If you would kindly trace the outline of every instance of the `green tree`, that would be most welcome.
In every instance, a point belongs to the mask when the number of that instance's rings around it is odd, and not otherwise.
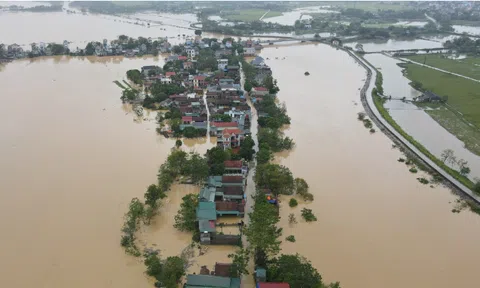
[[[205,181],[208,176],[209,167],[206,159],[202,157],[197,153],[190,153],[190,156],[186,164],[187,166],[187,170],[185,174],[189,176],[193,184],[201,184]]]
[[[160,188],[160,187],[154,184],[151,184],[147,189],[147,190],[144,195],[145,200],[145,204],[146,204],[154,208],[157,207],[157,201],[162,199],[166,197],[166,195]]]
[[[243,275],[247,275],[249,274],[248,269],[249,257],[249,253],[246,249],[242,248],[239,248],[234,254],[230,254],[229,253],[228,258],[232,258],[232,264],[230,272],[230,277],[239,278]]]
[[[126,74],[128,79],[134,83],[138,85],[142,85],[143,83],[142,77],[142,73],[137,69],[130,69],[132,70],[128,70]]]
[[[179,139],[177,139],[175,144],[176,148],[180,148],[182,145],[183,144],[181,140]]]
[[[202,34],[202,30],[196,30],[194,31],[195,35],[201,36]]]
[[[282,233],[282,229],[275,226],[279,222],[278,211],[276,206],[269,203],[263,193],[259,192],[254,196],[254,211],[249,213],[249,224],[244,228],[244,232],[250,245],[249,247],[254,251],[256,255],[274,256],[279,253],[281,241],[278,239]]]
[[[270,189],[274,195],[284,194],[285,195],[290,195],[294,193],[295,187],[294,179],[292,174],[290,170],[286,167],[282,165],[267,163],[268,164],[258,165],[255,175],[255,181],[258,187]]]
[[[168,169],[172,175],[172,176],[177,177],[183,174],[185,174],[187,159],[188,154],[184,151],[180,150],[174,150],[167,158],[166,164],[168,165]]]
[[[91,42],[90,42],[86,45],[85,50],[85,55],[89,55],[89,56],[94,54],[95,52],[95,48],[93,43]]]
[[[291,288],[318,288],[323,287],[322,278],[318,271],[313,267],[309,261],[300,255],[296,254],[297,255],[282,255],[271,262],[268,266],[267,281],[270,282],[285,282],[289,284]]]
[[[172,52],[176,54],[178,54],[182,53],[183,50],[180,46],[176,45],[172,47]]]
[[[261,145],[260,149],[259,150],[256,155],[257,163],[260,164],[258,165],[267,163],[270,161],[274,159],[273,154],[270,149],[267,145]]]
[[[251,161],[255,152],[253,148],[255,144],[254,141],[251,136],[246,136],[248,137],[245,137],[241,144],[239,154],[242,158],[248,161]]]
[[[161,279],[162,270],[162,265],[161,260],[156,253],[152,253],[148,255],[147,255],[144,261],[145,266],[147,267],[146,274],[150,276],[154,277],[158,280],[159,279]]]
[[[193,194],[188,194],[182,198],[182,202],[180,208],[175,216],[175,222],[174,227],[180,231],[189,232],[193,232],[197,230],[196,221],[196,208],[198,201],[197,195]]]
[[[478,193],[480,193],[480,181],[477,181],[474,186],[473,190]]]
[[[276,94],[279,90],[278,85],[277,87],[277,82],[272,76],[268,76],[266,77],[265,78],[263,84],[269,91],[270,94]]]
[[[252,90],[253,86],[251,82],[247,80],[246,82],[245,80],[244,89],[248,92],[250,92]]]
[[[295,178],[295,190],[298,195],[302,196],[305,201],[313,201],[314,196],[310,193],[309,192],[309,187],[307,183],[304,179],[300,178]]]
[[[219,147],[213,147],[215,148],[208,149],[205,155],[209,169],[209,175],[223,175],[225,170],[224,163],[224,161],[230,160],[230,154],[226,151]]]
[[[137,94],[134,90],[130,89],[124,89],[122,92],[122,96],[120,97],[123,103],[124,102],[132,101],[136,99],[137,99],[138,95]]]
[[[185,275],[185,264],[183,259],[177,256],[173,256],[167,258],[163,264],[161,276],[158,280],[163,284],[162,287],[171,288],[177,288],[181,278]]]

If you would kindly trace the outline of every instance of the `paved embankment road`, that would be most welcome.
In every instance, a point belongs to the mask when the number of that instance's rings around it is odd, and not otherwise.
[[[382,117],[373,100],[372,91],[375,86],[376,72],[374,68],[370,66],[370,64],[349,50],[345,51],[355,59],[367,70],[368,76],[365,84],[361,91],[361,98],[366,110],[372,113],[368,114],[373,116],[376,124],[380,126],[381,129],[386,129],[393,136],[397,139],[406,147],[415,154],[434,170],[446,179],[460,191],[480,205],[480,197],[441,168],[406,139],[398,132]]]
[[[271,11],[269,10],[263,14],[259,19],[259,21],[262,21],[265,16]]]

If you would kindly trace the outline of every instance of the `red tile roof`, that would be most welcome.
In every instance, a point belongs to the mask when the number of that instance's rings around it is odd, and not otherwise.
[[[195,76],[194,79],[202,81],[206,79],[206,77],[204,76]]]
[[[182,119],[183,122],[188,121],[186,122],[190,122],[193,121],[193,117],[191,116],[183,116]]]
[[[236,122],[213,122],[213,126],[218,127],[238,127],[238,123]]]
[[[257,282],[257,287],[260,288],[290,288],[289,284],[287,283],[268,282],[267,282],[259,282],[258,284]]]
[[[267,91],[267,88],[263,87],[254,87],[253,89],[256,91]]]
[[[226,129],[224,130],[223,131],[223,135],[230,134],[235,134],[237,135],[242,134],[242,130],[238,129]]]
[[[236,160],[238,161],[224,161],[224,166],[227,168],[241,168],[242,166],[242,161],[240,160]]]
[[[175,76],[176,74],[176,72],[166,72],[165,75],[166,77]]]
[[[178,60],[184,60],[182,61],[187,60],[187,57],[185,56],[180,56],[179,55]]]
[[[222,182],[225,183],[242,183],[243,179],[243,176],[231,176],[226,175],[222,176]]]

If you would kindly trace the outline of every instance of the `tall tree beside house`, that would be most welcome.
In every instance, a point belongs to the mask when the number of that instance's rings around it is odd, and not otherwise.
[[[85,50],[85,55],[88,55],[89,56],[94,54],[95,52],[95,48],[93,43],[91,42],[90,42],[86,45]]]
[[[295,189],[295,184],[293,176],[291,172],[288,167],[281,165],[268,163],[266,164],[260,165],[257,167],[255,175],[254,175],[257,186],[261,188],[266,188],[270,189],[273,194],[276,195],[282,194],[287,195],[292,195]]]
[[[277,207],[267,202],[265,195],[258,191],[254,198],[254,211],[249,213],[249,224],[244,228],[244,232],[250,245],[249,244],[249,249],[251,249],[255,255],[255,261],[257,265],[262,265],[268,257],[273,257],[279,253],[281,241],[279,238],[282,234],[282,229],[275,227],[279,220]]]
[[[228,258],[232,258],[232,264],[230,272],[230,276],[235,278],[239,278],[243,275],[247,275],[249,274],[248,269],[248,265],[250,257],[249,255],[249,251],[241,247],[234,254],[230,254],[229,253]]]
[[[268,76],[266,77],[265,78],[263,84],[269,91],[270,94],[276,94],[280,89],[278,88],[276,78],[275,80],[272,76]]]
[[[180,46],[176,45],[172,47],[172,51],[173,53],[178,54],[182,53],[182,48]]]
[[[180,208],[175,216],[175,220],[174,227],[180,231],[189,232],[193,232],[197,230],[196,221],[196,208],[198,201],[197,195],[193,194],[188,194],[182,198],[182,202]]]
[[[254,141],[251,136],[246,136],[241,144],[239,154],[242,158],[248,161],[251,161],[255,152],[253,148],[255,144]]]
[[[205,156],[207,160],[207,163],[209,167],[209,175],[223,175],[225,170],[224,163],[224,161],[230,160],[230,155],[228,152],[221,148],[217,147],[213,147],[213,148],[207,150]]]
[[[283,255],[270,261],[267,267],[268,272],[267,277],[267,282],[285,282],[289,284],[291,288],[320,288],[325,287],[322,281],[322,277],[307,259],[297,254],[295,255]]]
[[[201,36],[202,35],[202,31],[200,30],[195,30],[194,34],[195,32],[195,35]]]
[[[137,69],[130,69],[132,70],[128,70],[126,74],[128,79],[134,83],[138,85],[142,85],[143,83],[142,73]]]

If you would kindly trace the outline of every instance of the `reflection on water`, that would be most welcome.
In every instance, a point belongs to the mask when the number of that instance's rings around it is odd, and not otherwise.
[[[451,134],[446,130],[426,113],[415,105],[396,100],[386,102],[386,106],[389,110],[389,112],[397,123],[410,135],[416,139],[431,152],[439,158],[445,149],[452,149],[458,159],[466,159],[471,170],[470,178],[480,177],[480,157],[472,153],[464,147],[464,143]],[[402,69],[397,65],[400,61],[381,54],[369,54],[364,57],[382,72],[383,78],[383,82],[384,94],[398,99],[401,98],[412,99],[422,94],[409,86],[410,80],[403,76]],[[458,170],[458,167],[453,168]]]
[[[288,199],[282,200],[281,217],[281,226],[284,230],[283,237],[294,234],[296,243],[284,241],[282,245],[283,253],[299,253],[310,259],[327,282],[340,280],[342,287],[379,288],[403,288],[415,283],[414,287],[461,287],[476,286],[476,260],[480,255],[480,251],[476,249],[480,240],[480,218],[469,212],[451,214],[452,204],[455,198],[446,188],[438,187],[433,189],[418,182],[405,166],[396,160],[403,155],[399,151],[391,148],[391,141],[381,133],[371,135],[356,118],[356,114],[364,109],[359,104],[359,90],[367,73],[344,53],[323,45],[315,46],[310,45],[275,49],[264,49],[261,56],[266,59],[279,83],[279,99],[286,102],[292,123],[286,135],[294,139],[297,147],[279,162],[289,167],[295,176],[305,178],[316,200],[307,206],[318,218],[318,222],[306,223],[301,218],[300,211],[303,204],[295,208],[287,207]],[[288,223],[288,213],[294,213],[299,223],[291,228]],[[309,71],[311,76],[304,76],[304,71]],[[459,240],[463,248],[458,249]]]

